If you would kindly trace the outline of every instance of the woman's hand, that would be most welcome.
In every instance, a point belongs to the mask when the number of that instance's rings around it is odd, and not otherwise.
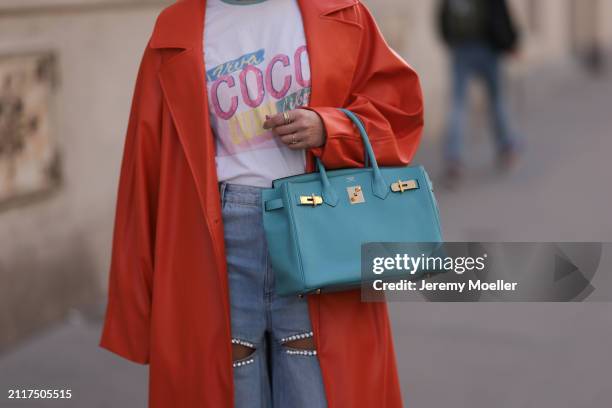
[[[280,138],[283,143],[293,150],[306,149],[323,146],[325,142],[326,136],[325,128],[322,120],[316,112],[305,109],[294,110],[283,112],[267,118],[263,125],[264,129],[272,130],[273,133]]]

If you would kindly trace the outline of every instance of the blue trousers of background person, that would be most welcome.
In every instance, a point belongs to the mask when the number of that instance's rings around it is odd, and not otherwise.
[[[461,162],[468,107],[468,87],[470,80],[474,77],[482,80],[485,84],[490,102],[489,112],[498,154],[515,151],[517,147],[517,137],[513,132],[509,123],[508,113],[503,90],[502,76],[500,66],[500,55],[487,45],[478,43],[470,43],[452,47],[452,78],[453,82],[452,99],[452,104],[444,147],[444,154],[447,161],[458,163]]]

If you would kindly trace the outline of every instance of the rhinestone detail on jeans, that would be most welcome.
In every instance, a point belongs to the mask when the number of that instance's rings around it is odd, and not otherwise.
[[[237,361],[233,363],[233,366],[234,368],[244,366],[250,364],[254,362],[254,358],[250,358],[246,360]]]
[[[293,341],[301,339],[310,338],[314,335],[312,331],[311,331],[307,333],[298,334],[286,337],[281,339],[281,343],[284,343]]]
[[[250,348],[255,348],[254,344],[247,341],[242,340],[238,339],[232,339],[230,343],[235,344],[243,346]]]
[[[287,354],[292,355],[296,355],[313,356],[317,355],[317,351],[315,350],[305,350],[291,349],[287,349],[286,352]]]

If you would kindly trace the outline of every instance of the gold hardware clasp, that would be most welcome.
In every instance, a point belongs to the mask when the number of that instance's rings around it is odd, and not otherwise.
[[[309,205],[314,207],[323,203],[323,199],[321,196],[317,196],[313,194],[309,196],[300,196],[300,205]]]
[[[391,190],[394,192],[398,192],[402,193],[406,191],[417,189],[419,188],[417,180],[412,179],[414,180],[409,180],[405,181],[399,180],[396,182],[391,184]]]

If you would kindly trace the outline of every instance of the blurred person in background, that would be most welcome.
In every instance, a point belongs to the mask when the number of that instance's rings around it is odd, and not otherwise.
[[[441,0],[438,16],[438,26],[443,40],[450,50],[452,79],[452,89],[451,106],[444,143],[445,174],[446,180],[453,187],[461,178],[463,165],[462,156],[468,106],[468,84],[473,77],[484,81],[490,102],[489,114],[496,145],[498,165],[503,171],[511,168],[516,162],[518,151],[518,139],[511,125],[503,89],[501,64],[503,55],[515,53],[518,47],[519,34],[511,15],[506,0]]]

